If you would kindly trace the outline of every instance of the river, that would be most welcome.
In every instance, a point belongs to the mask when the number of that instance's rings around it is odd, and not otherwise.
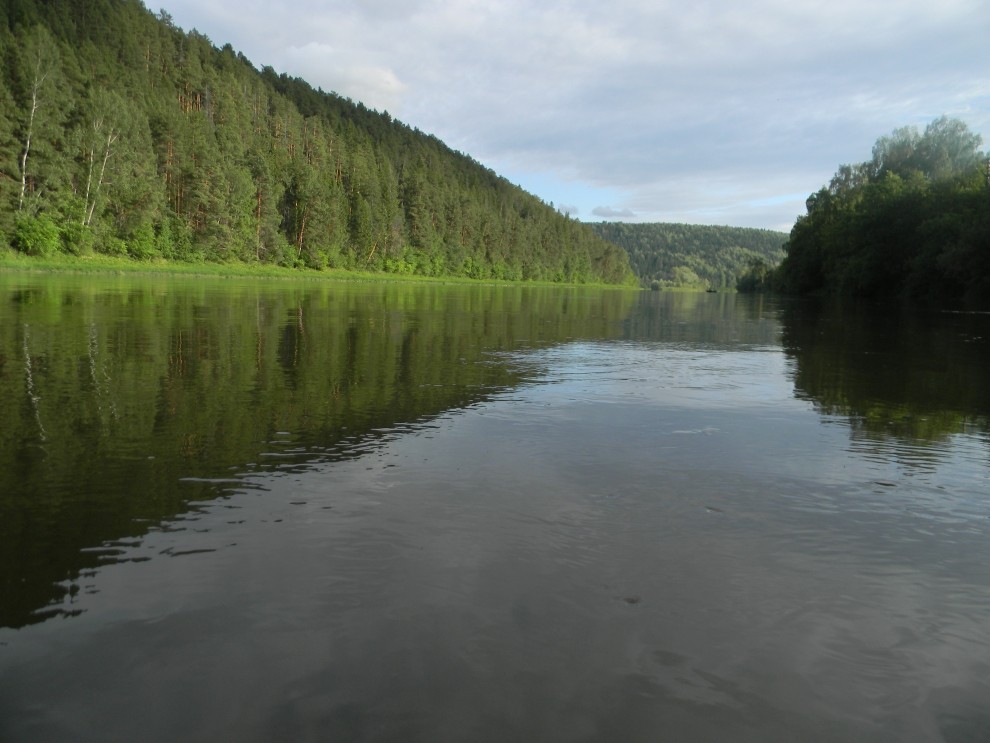
[[[0,741],[796,741],[986,741],[990,734],[990,316],[792,302],[747,296],[499,286],[10,274],[0,283]]]

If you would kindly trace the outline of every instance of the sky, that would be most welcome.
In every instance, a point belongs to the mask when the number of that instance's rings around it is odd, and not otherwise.
[[[362,103],[432,135],[581,221],[674,222],[789,230],[811,194],[827,183],[840,165],[868,161],[875,140],[903,126],[923,127],[942,114],[962,120],[990,146],[990,4],[984,0],[614,0],[255,0],[144,0],[151,11],[166,10],[181,29],[203,32],[218,47],[228,42],[258,67],[269,66]]]

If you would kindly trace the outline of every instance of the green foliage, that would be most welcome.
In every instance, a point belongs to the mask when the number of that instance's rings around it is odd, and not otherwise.
[[[592,226],[599,235],[621,247],[627,252],[633,270],[643,287],[651,286],[656,281],[659,287],[730,288],[755,259],[773,264],[779,263],[784,254],[782,246],[786,239],[785,234],[767,230],[730,227],[659,223],[635,224],[601,222]]]
[[[737,291],[745,293],[757,293],[771,291],[773,287],[773,266],[760,258],[754,258],[750,262],[745,272],[737,279],[736,286]]]
[[[94,248],[95,238],[92,230],[78,222],[73,221],[63,224],[61,231],[63,246],[65,252],[75,255],[88,255],[92,253]]]
[[[144,223],[136,228],[131,234],[130,238],[126,242],[127,252],[132,256],[139,259],[145,259],[150,258],[156,255],[155,238],[154,227],[149,223]]]
[[[262,263],[313,269],[338,268],[422,274],[626,284],[633,278],[624,252],[437,139],[354,102],[266,68],[259,71],[227,45],[219,50],[202,34],[177,29],[166,12],[154,16],[137,0],[19,0],[16,8],[0,17],[0,233],[14,236],[12,214],[48,212],[65,234],[58,250],[126,254],[138,259],[160,256],[169,260]]]
[[[787,246],[788,254],[771,281],[776,289],[795,294],[836,293],[867,297],[902,297],[944,304],[962,301],[979,304],[990,304],[990,264],[987,257],[990,244],[990,178],[985,155],[979,151],[980,137],[969,132],[963,123],[942,117],[931,123],[923,134],[906,127],[878,140],[871,160],[855,166],[842,166],[829,184],[807,199],[807,213],[794,225]]]
[[[28,255],[37,256],[50,256],[58,252],[61,246],[61,234],[58,226],[48,213],[43,213],[36,216],[21,212],[16,219],[12,244],[14,248]]]

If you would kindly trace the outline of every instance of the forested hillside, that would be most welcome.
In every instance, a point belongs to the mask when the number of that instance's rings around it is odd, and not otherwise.
[[[92,252],[187,261],[245,261],[318,269],[327,267],[482,278],[621,283],[632,279],[626,255],[590,230],[436,139],[353,102],[265,68],[259,70],[228,45],[219,50],[203,35],[178,29],[164,11],[155,16],[137,0],[3,0],[0,9],[0,245],[33,255]]]
[[[872,159],[859,164],[841,166],[828,185],[807,199],[807,212],[794,226],[787,246],[788,254],[777,272],[766,277],[775,289],[796,294],[835,293],[869,297],[902,297],[948,304],[963,301],[990,306],[990,164],[980,148],[983,140],[960,121],[942,117],[930,123],[922,134],[912,127],[901,128],[875,142]]]
[[[774,265],[782,259],[786,234],[768,230],[732,227],[660,223],[632,224],[603,222],[592,225],[598,234],[621,247],[628,253],[631,266],[643,286],[650,286],[655,280],[661,286],[716,288],[734,287],[737,278],[756,261]]]

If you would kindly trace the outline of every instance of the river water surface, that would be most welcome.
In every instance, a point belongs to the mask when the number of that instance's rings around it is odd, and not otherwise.
[[[303,283],[5,275],[0,287],[0,741],[987,741],[990,732],[990,316],[780,303],[740,296],[535,288]]]

